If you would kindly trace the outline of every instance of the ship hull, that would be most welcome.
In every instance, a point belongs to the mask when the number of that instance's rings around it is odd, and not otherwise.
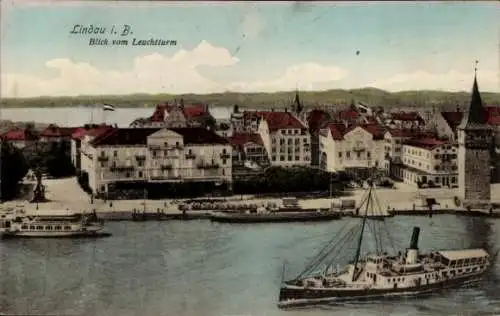
[[[320,214],[312,212],[311,213],[303,212],[293,214],[292,213],[282,214],[262,215],[256,214],[213,214],[211,217],[211,221],[215,222],[232,223],[269,223],[298,222],[321,221],[339,220],[342,217],[338,214],[332,213],[324,214]]]
[[[457,287],[468,284],[475,283],[481,280],[485,272],[478,274],[473,274],[459,277],[436,283],[426,285],[422,285],[418,287],[365,289],[347,289],[343,290],[337,289],[326,289],[310,288],[306,289],[299,287],[289,286],[285,285],[280,289],[280,293],[278,307],[283,308],[337,302],[357,300],[372,299],[387,297],[393,297],[414,296],[439,291],[443,289]]]

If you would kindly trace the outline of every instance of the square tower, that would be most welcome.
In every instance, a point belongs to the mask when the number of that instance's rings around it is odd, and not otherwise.
[[[464,115],[462,122],[458,127],[458,142],[459,146],[458,155],[459,187],[459,196],[464,206],[481,207],[490,204],[491,198],[490,171],[490,151],[492,140],[492,131],[487,122],[487,114],[484,109],[478,87],[476,76],[475,75],[469,109]]]

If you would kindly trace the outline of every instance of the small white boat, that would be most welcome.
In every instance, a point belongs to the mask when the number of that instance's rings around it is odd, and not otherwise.
[[[103,221],[98,219],[95,213],[87,213],[75,212],[68,209],[50,210],[36,210],[27,212],[23,206],[0,212],[0,238],[7,238],[36,237],[41,238],[88,237],[101,237],[110,236],[109,233],[104,232],[104,225]]]

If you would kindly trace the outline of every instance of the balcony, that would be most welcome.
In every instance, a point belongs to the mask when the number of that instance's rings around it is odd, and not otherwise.
[[[133,166],[127,166],[119,165],[115,165],[111,167],[110,166],[110,171],[113,172],[121,172],[132,171],[136,168]]]
[[[192,153],[189,153],[185,155],[185,157],[187,160],[191,159],[195,159],[196,157],[196,155]]]
[[[170,170],[172,169],[172,165],[170,164],[164,164],[162,165],[161,166],[161,170]]]
[[[219,164],[217,164],[213,162],[212,163],[200,162],[202,163],[198,163],[197,166],[198,169],[216,169],[220,168]]]
[[[109,157],[101,155],[102,156],[98,156],[97,159],[99,162],[107,162],[109,159]]]
[[[223,153],[220,155],[221,159],[230,159],[231,157],[232,156],[228,153]]]

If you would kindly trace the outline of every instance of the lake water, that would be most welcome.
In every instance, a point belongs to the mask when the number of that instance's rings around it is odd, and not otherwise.
[[[173,315],[177,316],[190,315],[210,316],[223,315],[287,316],[310,315],[500,315],[500,264],[496,264],[483,283],[476,287],[453,290],[423,298],[356,304],[352,303],[333,306],[288,310],[277,310],[276,303],[284,260],[288,260],[287,276],[294,276],[304,267],[306,258],[310,257],[345,224],[345,220],[324,223],[235,225],[199,221],[142,222],[116,222],[108,224],[113,237],[91,240],[59,239],[5,240],[0,243],[0,312],[16,314],[101,315]],[[413,225],[422,227],[420,249],[429,249],[491,246],[500,244],[500,220],[446,216],[431,217],[394,217],[387,222],[394,239],[407,246]]]
[[[147,117],[153,114],[154,108],[118,108],[113,112],[105,112],[99,108],[77,107],[63,107],[61,108],[16,108],[0,109],[0,119],[16,121],[33,121],[41,123],[54,123],[60,126],[81,126],[88,123],[105,123],[116,124],[120,127],[128,127],[131,122],[140,117]],[[209,110],[216,119],[225,119],[229,118],[232,109],[229,107],[211,107]]]

